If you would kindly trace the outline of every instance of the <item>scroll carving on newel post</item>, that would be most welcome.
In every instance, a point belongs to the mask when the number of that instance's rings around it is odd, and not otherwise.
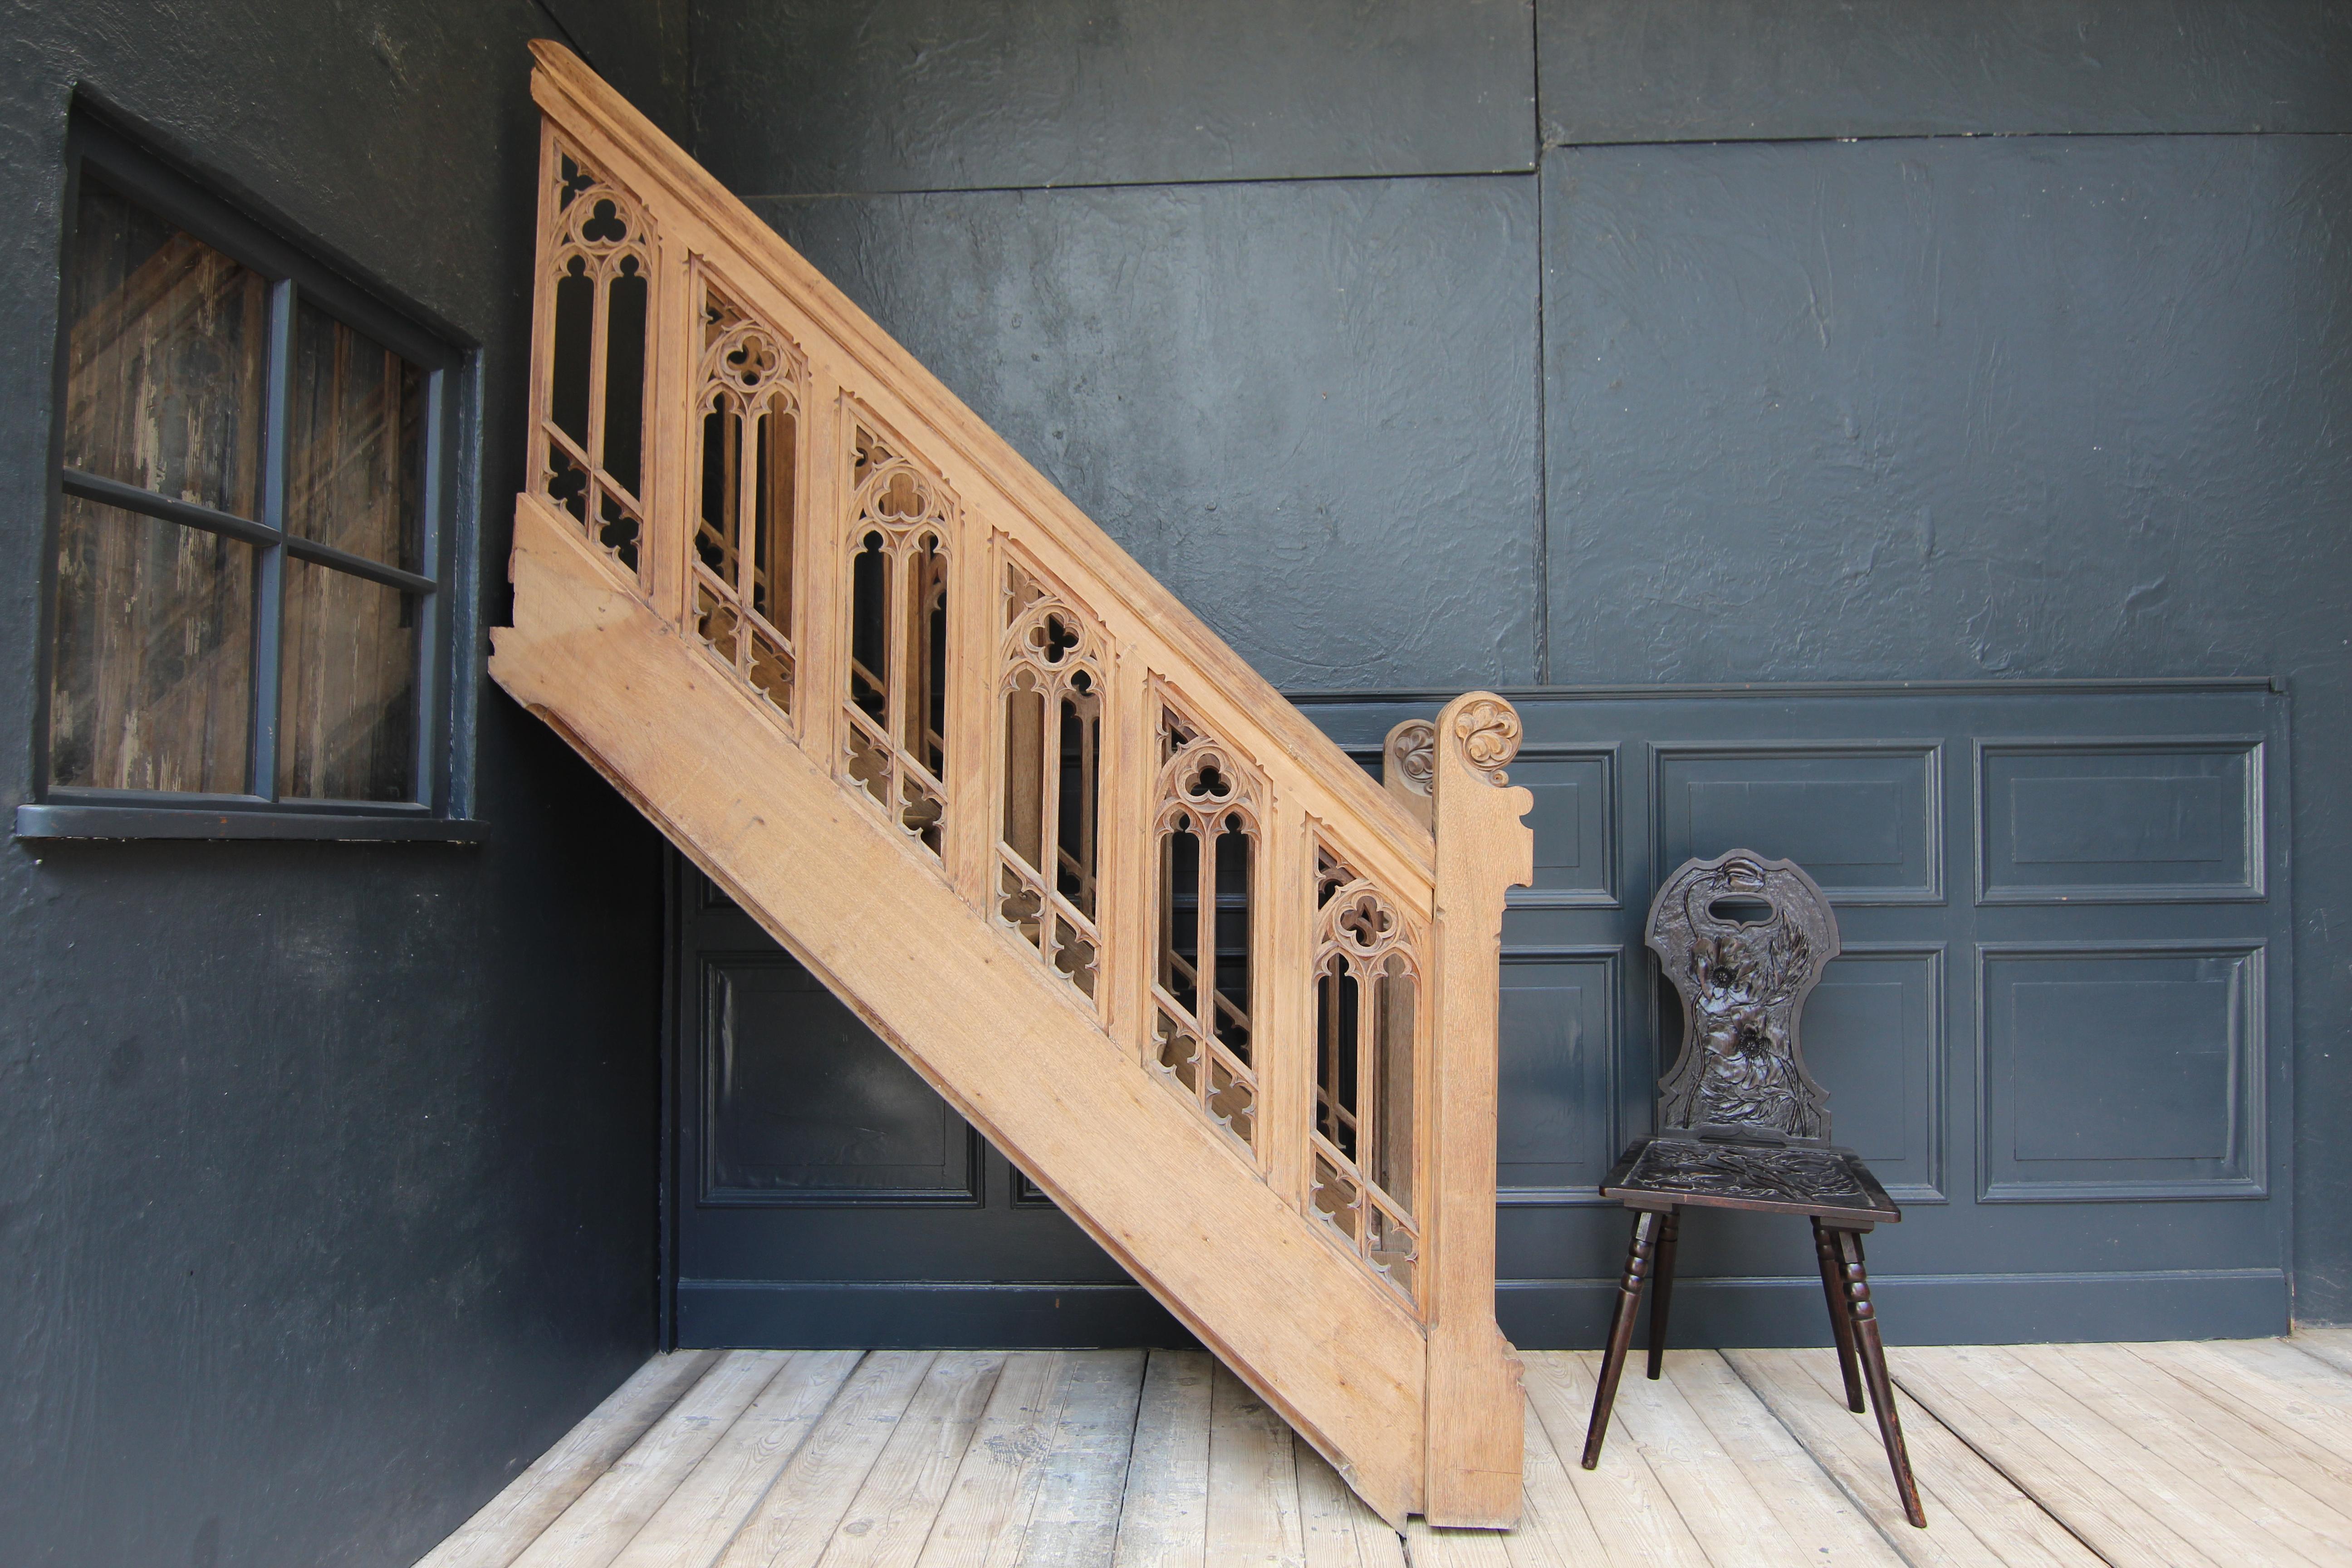
[[[1517,752],[1523,730],[1515,709],[1489,692],[1472,692],[1449,703],[1430,729],[1428,775],[1435,847],[1433,961],[1436,1042],[1433,1110],[1435,1203],[1427,1217],[1431,1262],[1424,1300],[1429,1339],[1425,1517],[1432,1525],[1509,1528],[1519,1517],[1522,1457],[1520,1361],[1495,1320],[1496,1149],[1500,932],[1507,887],[1533,881],[1533,834],[1522,819],[1534,805],[1530,791],[1509,784],[1507,767]],[[1402,725],[1390,736],[1389,756],[1402,763],[1391,775],[1411,779],[1415,739]]]

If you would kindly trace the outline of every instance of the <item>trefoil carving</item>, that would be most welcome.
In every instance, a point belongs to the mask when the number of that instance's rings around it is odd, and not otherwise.
[[[1317,990],[1317,1058],[1312,1144],[1316,1173],[1308,1211],[1333,1229],[1369,1267],[1411,1300],[1417,1299],[1418,1232],[1412,1211],[1415,1193],[1417,1119],[1425,1001],[1419,932],[1393,898],[1328,845],[1318,843],[1317,859],[1317,942],[1313,970]]]
[[[796,663],[792,630],[799,494],[799,444],[805,360],[789,339],[735,302],[706,274],[701,279],[701,351],[695,407],[700,433],[695,531],[691,546],[692,620],[702,647],[781,715],[792,712]]]
[[[949,572],[960,508],[943,482],[861,415],[855,418],[849,477],[849,651],[842,770],[891,821],[936,856],[942,852],[946,808]]]
[[[1164,1082],[1196,1103],[1213,1124],[1254,1150],[1257,1096],[1252,988],[1258,966],[1260,891],[1257,886],[1266,788],[1256,769],[1162,689],[1158,693],[1160,715],[1153,818],[1158,935],[1151,993],[1151,1067]]]
[[[535,390],[532,492],[563,512],[633,583],[640,585],[646,571],[646,508],[641,498],[647,451],[646,411],[653,305],[654,228],[640,202],[557,137],[549,136],[540,253],[544,274],[540,298],[550,304],[539,324],[543,380]]]
[[[1097,905],[1100,868],[1101,737],[1108,640],[1092,616],[1034,567],[1008,558],[1003,574],[999,698],[1003,721],[1003,808],[998,844],[997,917],[1090,1002],[1095,999],[1102,959]]]

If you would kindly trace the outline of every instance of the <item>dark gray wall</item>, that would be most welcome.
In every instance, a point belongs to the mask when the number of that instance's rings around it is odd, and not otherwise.
[[[480,702],[477,813],[491,826],[486,846],[104,843],[0,848],[0,1314],[8,1351],[0,1361],[0,1561],[75,1568],[410,1563],[625,1376],[653,1344],[659,858],[650,832],[544,729],[486,688],[470,656],[466,673]],[[0,260],[0,523],[18,567],[0,589],[0,784],[25,798],[45,519],[65,127],[80,88],[478,345],[479,437],[466,487],[479,501],[481,579],[459,585],[501,614],[508,500],[516,489],[537,122],[527,96],[528,38],[557,30],[547,13],[514,0],[321,6],[276,0],[173,7],[91,0],[16,11],[0,48],[0,204],[14,216]],[[657,109],[663,48],[625,9],[563,6]]]
[[[1943,7],[1686,0],[1650,5],[1199,4],[1099,0],[980,7],[913,0],[817,7],[691,0],[695,146],[709,163],[1272,678],[1293,688],[2007,677],[2276,676],[2293,689],[2296,1137],[2273,1171],[2294,1194],[2298,1314],[2352,1320],[2352,1152],[2330,1111],[2352,1095],[2352,971],[2332,954],[2332,925],[2352,893],[2352,692],[2344,613],[2352,564],[2352,9],[2315,0],[1990,0]]]

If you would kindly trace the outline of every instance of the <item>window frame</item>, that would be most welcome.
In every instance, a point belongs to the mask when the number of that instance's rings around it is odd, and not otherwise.
[[[481,825],[466,819],[471,784],[460,722],[471,710],[458,652],[471,646],[472,618],[457,603],[472,581],[465,568],[471,531],[456,472],[473,354],[207,190],[79,107],[68,128],[59,244],[58,301],[40,578],[39,651],[32,741],[31,800],[16,810],[16,838],[300,838],[479,840]],[[257,552],[247,791],[229,795],[57,785],[50,773],[50,721],[55,676],[58,542],[67,495],[240,541]],[[85,169],[110,189],[246,267],[267,283],[268,306],[258,518],[244,518],[66,468],[64,455],[71,327],[67,304]],[[411,800],[396,802],[279,797],[278,776],[287,560],[300,560],[415,595],[418,605]],[[415,365],[425,386],[418,572],[402,570],[302,538],[286,525],[286,481],[295,322],[305,302]]]

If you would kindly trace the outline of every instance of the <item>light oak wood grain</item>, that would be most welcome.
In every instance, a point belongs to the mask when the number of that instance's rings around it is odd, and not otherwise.
[[[529,492],[517,500],[516,625],[495,637],[494,678],[549,722],[1151,1290],[1392,1524],[1417,1510],[1443,1524],[1505,1525],[1517,1515],[1520,1426],[1516,1361],[1492,1321],[1496,945],[1504,885],[1529,879],[1528,794],[1496,784],[1517,715],[1485,693],[1451,707],[1426,798],[1380,787],[793,250],[562,47],[540,43],[532,89],[549,124],[541,185]],[[1382,1149],[1411,1150],[1412,1193],[1359,1192],[1408,1242],[1336,1250],[1313,1197],[1313,847],[1328,835],[1418,943],[1401,1112],[1377,1123]],[[1150,969],[1164,938],[1150,899],[1167,805],[1156,737],[1168,703],[1252,779],[1246,829],[1253,846],[1246,1038],[1222,1039],[1212,1002],[1189,1107],[1158,1068]],[[605,307],[591,310],[584,437],[558,427],[555,279],[584,258],[603,294],[621,261],[652,279],[643,477],[606,471]],[[787,557],[755,570],[741,544],[760,515],[740,487],[703,536],[705,416],[739,393],[793,414],[793,527]],[[1015,667],[1098,706],[1094,826],[1061,846],[1060,773],[1033,781],[1011,763],[1045,736],[1006,704]],[[866,651],[876,712],[852,702],[853,554],[871,537],[882,552],[883,628]],[[1044,658],[1021,615],[1040,595],[1076,642]],[[589,518],[575,521],[543,448],[584,467]],[[1044,860],[1025,880],[1008,838],[1026,816],[1044,823]],[[755,394],[730,365],[737,332],[772,354]],[[635,544],[616,543],[597,510],[616,496],[641,518]],[[609,200],[625,219],[618,240],[596,240],[582,215]],[[760,672],[752,637],[791,665],[790,690]],[[754,585],[790,579],[790,601],[754,607]],[[568,160],[591,195],[558,199]]]

